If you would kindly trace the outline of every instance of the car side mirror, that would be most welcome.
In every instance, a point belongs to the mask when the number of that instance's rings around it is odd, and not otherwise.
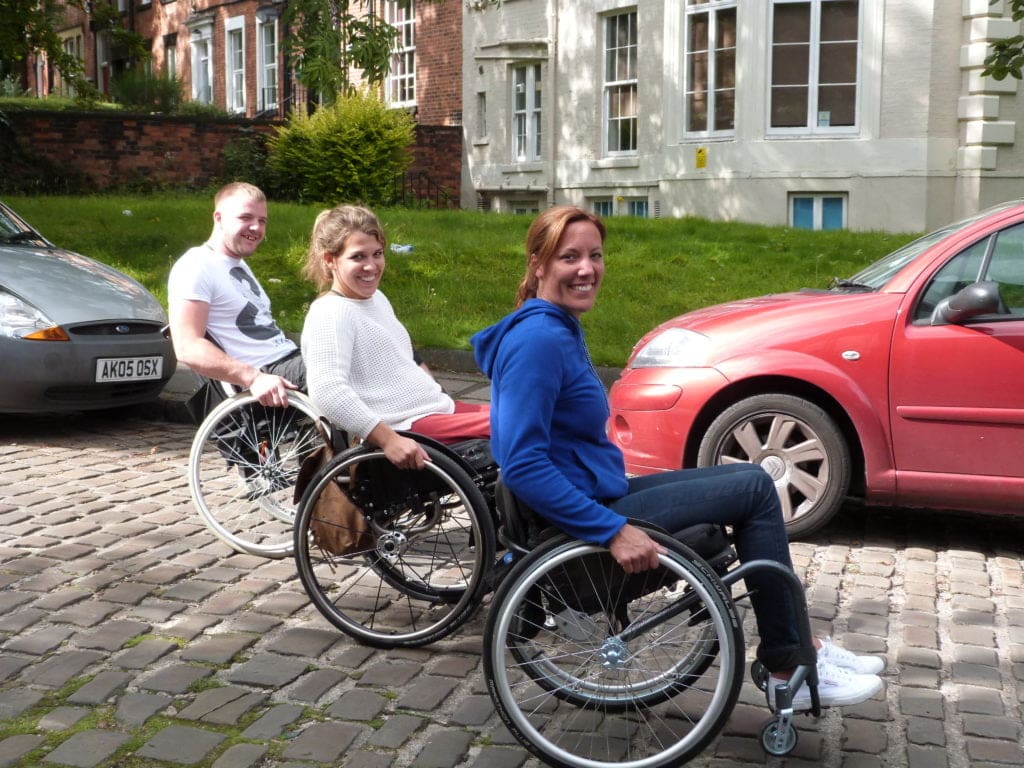
[[[951,296],[939,302],[934,309],[931,320],[931,325],[954,324],[961,324],[976,316],[998,313],[1002,304],[998,284],[992,281],[980,281],[967,286]]]

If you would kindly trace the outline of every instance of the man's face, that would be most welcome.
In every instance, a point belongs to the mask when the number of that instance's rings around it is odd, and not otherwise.
[[[236,194],[221,200],[214,213],[215,229],[211,244],[215,247],[219,246],[224,253],[233,257],[243,259],[253,254],[264,239],[267,219],[267,206],[265,201],[256,201],[243,194]]]

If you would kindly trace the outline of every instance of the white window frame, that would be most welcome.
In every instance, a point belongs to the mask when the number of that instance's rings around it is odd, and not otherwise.
[[[225,23],[225,107],[228,112],[244,113],[246,109],[246,80],[245,63],[246,59],[245,42],[245,16],[236,16],[227,19]]]
[[[177,34],[171,34],[163,36],[164,58],[164,66],[163,73],[165,78],[170,79],[177,78],[178,74],[177,49]]]
[[[385,94],[388,105],[395,108],[408,108],[416,106],[416,89],[415,0],[387,0],[384,4],[385,20],[398,31],[392,51],[390,65],[386,83]]]
[[[212,20],[204,20],[203,22],[189,27],[190,32],[191,62],[191,97],[193,101],[203,104],[209,104],[213,102],[213,72],[212,68],[213,58],[213,25]]]
[[[607,218],[614,215],[614,199],[610,196],[606,197],[596,197],[590,199],[590,207],[592,212],[596,215],[602,218]]]
[[[683,101],[683,131],[688,138],[707,137],[727,137],[735,135],[735,124],[737,111],[736,58],[738,47],[739,12],[737,0],[689,0],[685,10],[683,45],[683,70],[684,78]],[[706,127],[699,129],[691,129],[691,96],[696,93],[692,65],[697,53],[704,53],[707,70],[702,86],[706,88],[707,107],[706,112]],[[723,11],[733,11],[735,44],[732,48],[716,47],[719,36],[720,16]],[[691,29],[695,17],[706,15],[708,20],[707,47],[699,51],[690,49]],[[732,128],[715,128],[721,95],[727,92],[732,92]],[[719,52],[732,50],[732,86],[722,88],[721,83],[726,77],[726,73],[720,71]]]
[[[76,58],[79,62],[84,64],[83,51],[83,35],[81,26],[59,33],[62,48],[65,53]],[[73,85],[62,77],[59,72],[55,72],[54,79],[54,91],[63,96],[74,97],[76,93]]]
[[[634,7],[601,16],[602,64],[602,144],[603,152],[609,156],[632,156],[637,154],[639,142],[637,133],[639,128],[638,87],[639,35],[638,34],[638,10]],[[632,40],[623,45],[609,46],[611,25],[620,19],[632,16]],[[632,146],[623,149],[620,142],[611,142],[613,124],[632,123]],[[617,94],[631,94],[632,115],[613,108]],[[625,72],[613,65],[621,62],[617,54],[625,49]],[[615,130],[616,137],[621,140],[622,130]]]
[[[543,139],[542,116],[543,96],[541,90],[543,82],[543,74],[541,64],[532,62],[512,66],[511,77],[511,108],[512,122],[510,127],[512,152],[512,159],[516,162],[532,162],[542,159],[542,143]],[[518,98],[521,94],[523,98],[521,103]]]
[[[796,228],[795,217],[795,207],[797,199],[812,199],[812,231],[821,231],[823,224],[823,199],[840,199],[842,203],[842,221],[840,229],[844,230],[848,228],[848,217],[849,203],[848,194],[844,192],[791,192],[788,197],[788,223],[790,227]],[[838,231],[833,229],[828,231]]]
[[[821,34],[821,11],[823,5],[841,0],[772,0],[769,8],[767,105],[766,124],[768,135],[855,135],[859,133],[862,116],[860,102],[863,82],[862,65],[862,55],[864,32],[865,0],[856,0],[858,11],[856,47],[855,77],[853,103],[854,115],[853,124],[848,126],[819,125],[821,119],[818,111]],[[807,97],[807,113],[804,126],[778,127],[772,126],[774,76],[772,64],[775,34],[774,26],[775,8],[781,5],[810,5],[810,36],[808,56]]]
[[[258,96],[257,100],[258,110],[262,112],[277,109],[279,105],[278,92],[279,84],[278,71],[278,62],[280,45],[277,16],[264,19],[257,17],[257,80]],[[273,51],[268,51],[268,35],[273,35]]]

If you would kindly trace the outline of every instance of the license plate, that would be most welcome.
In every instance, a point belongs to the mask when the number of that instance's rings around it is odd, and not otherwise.
[[[163,359],[161,355],[151,357],[101,358],[96,360],[96,382],[112,382],[153,380],[161,378]]]

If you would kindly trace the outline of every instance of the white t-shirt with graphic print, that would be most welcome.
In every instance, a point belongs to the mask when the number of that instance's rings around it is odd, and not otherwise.
[[[168,279],[168,300],[170,304],[188,300],[200,301],[210,305],[206,331],[229,356],[258,368],[279,360],[298,348],[274,322],[269,299],[245,261],[217,253],[207,245],[192,247],[182,255],[173,266]]]

